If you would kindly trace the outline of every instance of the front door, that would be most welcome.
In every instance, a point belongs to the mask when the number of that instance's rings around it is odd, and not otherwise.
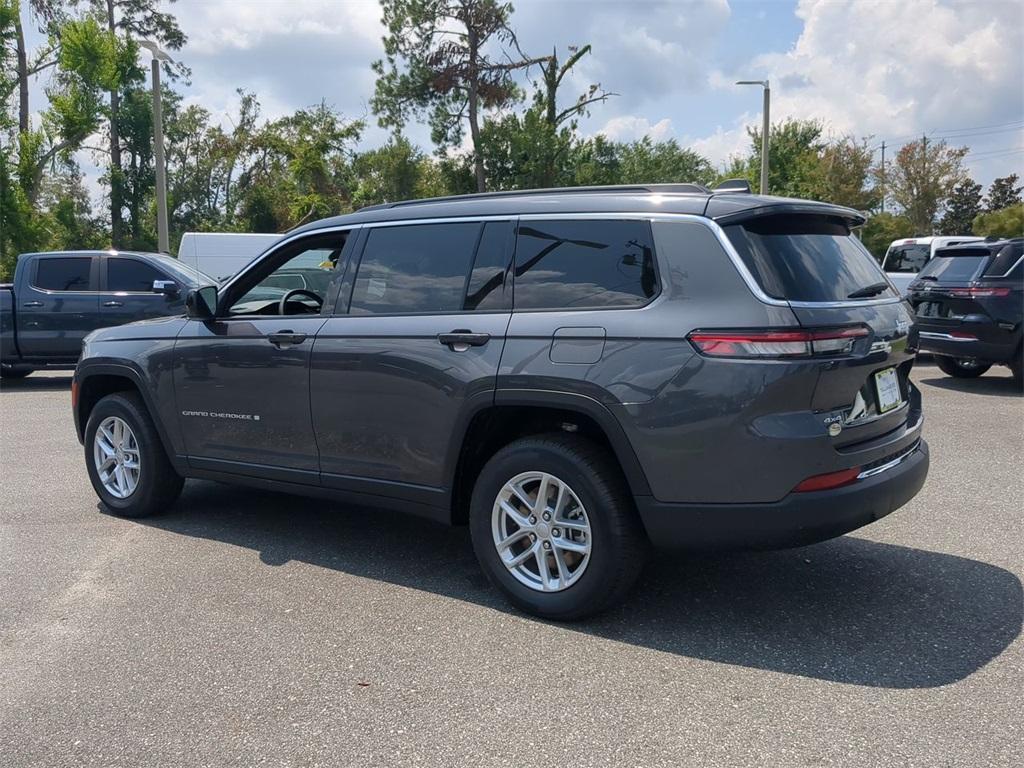
[[[313,341],[331,307],[326,305],[333,281],[341,274],[346,233],[334,231],[287,242],[221,290],[216,320],[190,320],[176,342],[174,378],[178,412],[190,463],[193,467],[309,484],[318,484],[318,454],[310,415],[309,370]]]
[[[128,255],[107,255],[101,261],[101,289],[99,301],[101,318],[105,326],[113,326],[144,319],[167,316],[182,312],[186,286],[140,258]],[[165,295],[152,292],[154,281],[170,281],[179,284],[179,293],[175,295]]]

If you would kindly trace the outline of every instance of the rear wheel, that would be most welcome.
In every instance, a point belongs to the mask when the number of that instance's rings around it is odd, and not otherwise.
[[[619,467],[601,447],[578,437],[556,436],[522,439],[509,444],[493,456],[481,472],[472,494],[470,524],[474,549],[484,571],[507,599],[523,611],[549,619],[573,620],[597,613],[622,600],[637,578],[646,559],[647,542]]]
[[[936,362],[939,368],[946,374],[958,378],[976,378],[988,371],[992,365],[980,362],[972,358],[956,358],[945,356],[936,356]]]
[[[174,503],[181,492],[183,480],[175,471],[166,454],[150,415],[138,395],[133,393],[115,393],[102,398],[90,413],[85,432],[85,457],[89,476],[95,491],[107,508],[115,515],[134,518],[143,517],[159,513]]]

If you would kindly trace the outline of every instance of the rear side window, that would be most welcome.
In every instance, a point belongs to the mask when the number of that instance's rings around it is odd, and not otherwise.
[[[76,292],[91,291],[96,290],[91,280],[92,266],[92,257],[51,257],[38,259],[34,286],[43,290]]]
[[[514,301],[516,309],[626,308],[644,306],[658,294],[659,288],[651,231],[648,222],[631,220],[547,220],[522,222],[519,227],[516,247]]]
[[[974,280],[989,260],[989,255],[986,251],[979,249],[964,249],[956,250],[938,251],[934,259],[921,271],[919,278],[923,279],[927,277],[946,282],[968,282]]]
[[[1003,246],[996,254],[992,262],[985,271],[985,277],[1000,277],[1008,274],[1015,264],[1021,260],[1022,255],[1024,255],[1024,243],[1014,242]]]
[[[374,228],[370,230],[356,277],[350,309],[350,314],[461,312],[475,250],[483,228],[481,223],[455,223],[451,224],[411,225]]]
[[[167,280],[166,276],[147,264],[133,259],[117,258],[107,258],[107,290],[114,292],[152,292],[153,282],[157,280]]]
[[[870,254],[850,232],[843,220],[830,217],[799,215],[764,216],[752,221],[726,227],[725,231],[736,250],[764,292],[772,298],[796,301],[822,302],[891,297],[895,295],[880,268]]]
[[[884,266],[886,272],[915,274],[921,270],[928,261],[931,246],[914,244],[916,245],[904,245],[892,247],[886,256]]]

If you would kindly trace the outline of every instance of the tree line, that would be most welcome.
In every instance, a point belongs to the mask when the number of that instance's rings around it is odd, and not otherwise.
[[[181,88],[192,75],[184,63],[164,64],[163,106],[172,251],[184,231],[282,232],[307,221],[393,200],[481,191],[562,186],[690,182],[712,185],[726,178],[747,178],[756,189],[760,170],[760,130],[749,129],[749,148],[721,167],[674,140],[617,141],[580,132],[579,121],[618,95],[595,82],[581,92],[567,92],[572,69],[593,51],[589,44],[555,47],[541,56],[523,52],[514,30],[512,5],[494,0],[381,0],[385,57],[369,64],[378,77],[371,103],[374,118],[390,135],[379,147],[364,147],[365,120],[346,118],[325,100],[276,119],[263,117],[258,95],[239,89],[237,111],[225,125],[202,106],[182,104]],[[0,0],[0,280],[10,275],[18,252],[105,247],[147,250],[156,249],[152,105],[146,70],[139,62],[139,40],[152,40],[170,52],[180,51],[188,37],[158,0]],[[963,167],[968,149],[925,138],[905,144],[883,168],[866,138],[832,135],[820,121],[787,120],[771,125],[771,193],[834,202],[872,213],[862,238],[877,256],[895,237],[938,233],[1024,234],[1024,207],[1016,175],[997,179],[985,196]],[[103,210],[95,210],[75,156],[85,149],[102,170]],[[416,147],[406,136],[408,125],[422,122],[430,127],[432,148]],[[43,83],[48,102],[37,116],[29,96],[32,82]],[[27,51],[24,31],[30,24],[46,36],[46,45]]]

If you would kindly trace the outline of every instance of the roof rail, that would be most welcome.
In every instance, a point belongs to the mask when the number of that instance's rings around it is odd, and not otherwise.
[[[710,194],[711,190],[701,184],[691,183],[660,183],[656,184],[628,185],[588,186],[500,191],[426,198],[375,205],[360,209],[364,211],[385,208],[393,208],[432,203],[482,199],[495,199],[537,195],[623,193],[672,194]]]
[[[752,193],[749,181],[745,179],[737,178],[735,179],[728,179],[723,181],[714,187],[712,193],[723,193],[727,192],[736,193]]]

